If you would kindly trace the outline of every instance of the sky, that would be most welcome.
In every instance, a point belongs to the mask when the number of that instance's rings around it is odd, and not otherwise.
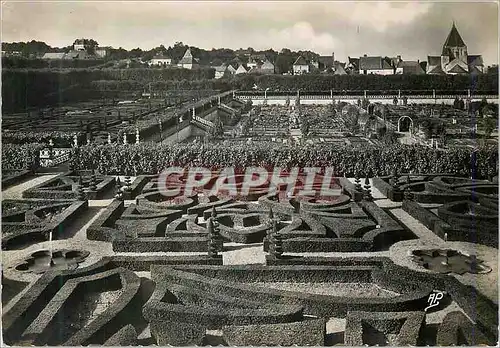
[[[499,39],[498,34],[498,2],[414,2],[290,1],[233,1],[227,2],[217,1],[143,1],[139,2],[87,1],[40,1],[36,2],[4,1],[2,5],[2,40],[6,42],[39,40],[53,46],[62,47],[71,45],[76,38],[93,38],[102,46],[122,47],[129,50],[137,47],[148,50],[162,44],[166,47],[178,42],[206,49],[219,48],[237,49],[251,47],[257,50],[273,48],[278,51],[285,47],[294,50],[310,50],[323,55],[331,55],[334,51],[336,60],[346,61],[348,56],[357,57],[364,54],[390,56],[401,55],[403,60],[427,60],[427,55],[439,55],[454,20],[460,34],[468,47],[468,54],[482,54],[486,65],[498,64]]]

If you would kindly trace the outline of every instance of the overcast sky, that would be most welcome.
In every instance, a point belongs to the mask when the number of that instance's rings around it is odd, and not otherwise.
[[[335,52],[335,59],[345,61],[347,56],[372,55],[402,56],[403,60],[426,60],[427,55],[440,55],[443,44],[454,20],[470,54],[482,54],[486,65],[498,63],[498,6],[496,2],[375,2],[313,1],[287,2],[241,1],[223,2],[195,1],[185,2],[93,2],[89,1],[69,2],[11,2],[2,2],[2,38],[4,42],[37,40],[44,41],[52,46],[67,46],[72,44],[75,38],[93,38],[102,46],[149,49],[163,44],[167,47],[179,41],[189,45],[207,49],[224,47],[233,49],[251,47],[255,49],[282,48],[310,50],[325,55]]]

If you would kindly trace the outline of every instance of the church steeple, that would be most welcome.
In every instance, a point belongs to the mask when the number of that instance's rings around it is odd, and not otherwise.
[[[443,46],[442,55],[445,56],[450,56],[451,60],[457,58],[461,60],[467,61],[467,47],[459,33],[456,27],[454,19],[452,22],[452,27],[448,36]]]

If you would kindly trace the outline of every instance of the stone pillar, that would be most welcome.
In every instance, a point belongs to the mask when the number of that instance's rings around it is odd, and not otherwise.
[[[401,99],[401,90],[398,90],[398,99]]]
[[[367,92],[368,91],[364,90],[364,98],[367,98]]]
[[[331,99],[333,99],[333,90],[331,90],[330,97],[331,95]]]
[[[219,94],[218,99],[218,105],[221,105],[221,99]]]
[[[138,128],[136,128],[136,144],[139,144],[140,142],[140,133]]]
[[[123,136],[123,144],[125,144],[126,146],[127,142],[127,133],[124,133]]]
[[[112,144],[111,134],[109,132],[108,135],[108,144]]]
[[[73,138],[73,141],[74,147],[78,147],[78,137],[76,133]]]

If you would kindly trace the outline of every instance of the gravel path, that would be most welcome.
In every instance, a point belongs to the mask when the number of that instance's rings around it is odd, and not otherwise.
[[[251,285],[260,286],[267,288],[290,291],[321,295],[358,298],[376,297],[381,298],[388,298],[398,296],[399,294],[382,288],[373,283],[344,283],[340,282],[322,283],[306,283],[284,282],[256,282],[247,284]]]
[[[226,265],[253,264],[266,264],[265,256],[266,254],[263,250],[262,243],[260,243],[253,247],[247,247],[237,250],[228,251],[223,253],[223,264]]]
[[[46,175],[38,176],[34,178],[20,184],[8,188],[2,192],[2,199],[22,199],[22,193],[26,190],[31,188],[37,185],[45,182],[61,174],[50,174]]]
[[[433,242],[439,244],[443,242],[443,240],[435,234],[420,222],[414,218],[402,209],[394,209],[390,211],[400,222],[406,226],[417,236],[421,239],[429,242]]]

